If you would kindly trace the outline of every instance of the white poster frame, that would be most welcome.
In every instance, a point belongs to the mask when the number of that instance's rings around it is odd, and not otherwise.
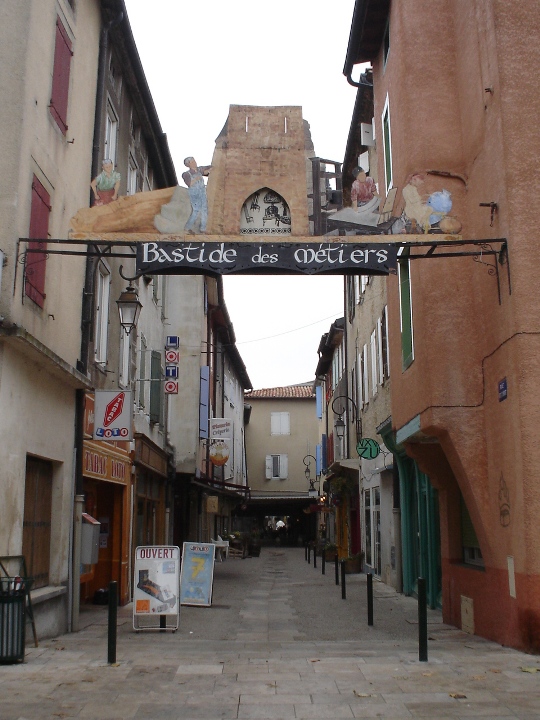
[[[135,551],[134,575],[133,584],[133,626],[136,631],[145,630],[171,630],[175,632],[179,626],[180,602],[180,568],[181,562],[179,546],[138,546]],[[141,622],[145,619],[150,620],[148,624]]]

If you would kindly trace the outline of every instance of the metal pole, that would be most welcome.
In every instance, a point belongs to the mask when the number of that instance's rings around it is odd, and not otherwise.
[[[339,586],[339,565],[338,554],[336,553],[334,557],[335,571],[335,584]]]
[[[307,554],[307,558],[308,564],[311,564],[311,547],[312,546],[308,545]]]
[[[308,547],[307,542],[304,547],[305,547],[305,559],[307,562],[308,556]]]
[[[314,545],[313,552],[313,566],[316,570],[317,566],[317,551],[315,546]]]
[[[325,575],[325,569],[326,559],[325,550],[323,550],[321,556],[321,567],[322,575]]]
[[[367,600],[368,622],[368,626],[373,626],[373,577],[372,573],[367,573]]]
[[[116,664],[117,625],[117,610],[118,606],[117,585],[117,581],[110,581],[109,586],[108,611],[108,664]]]
[[[344,562],[341,562],[341,575],[342,595],[342,599],[346,599],[346,585],[345,570],[345,566]]]
[[[427,603],[426,582],[424,578],[418,578],[418,613],[419,635],[419,661],[428,661],[428,644],[427,621]]]

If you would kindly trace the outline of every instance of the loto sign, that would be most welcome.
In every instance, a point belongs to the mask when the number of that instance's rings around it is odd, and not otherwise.
[[[93,440],[133,440],[131,415],[132,405],[132,391],[118,391],[96,390],[94,404],[94,425]]]

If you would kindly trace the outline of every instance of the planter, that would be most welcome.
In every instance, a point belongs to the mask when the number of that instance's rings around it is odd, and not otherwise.
[[[325,555],[325,561],[328,562],[334,562],[337,550],[333,549],[328,550],[328,549],[324,551]]]
[[[261,543],[258,541],[251,541],[249,544],[249,555],[253,557],[258,557],[260,556],[261,548]]]
[[[362,572],[362,557],[356,558],[351,558],[343,560],[345,574],[357,574]]]

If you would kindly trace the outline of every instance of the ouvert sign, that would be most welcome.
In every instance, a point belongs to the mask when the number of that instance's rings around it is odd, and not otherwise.
[[[182,242],[154,241],[137,244],[136,275],[151,274],[195,274],[199,272],[211,274],[253,273],[266,274],[288,274],[292,273],[309,274],[387,274],[397,271],[397,249],[394,244],[341,242],[291,242],[265,243],[186,241]]]

